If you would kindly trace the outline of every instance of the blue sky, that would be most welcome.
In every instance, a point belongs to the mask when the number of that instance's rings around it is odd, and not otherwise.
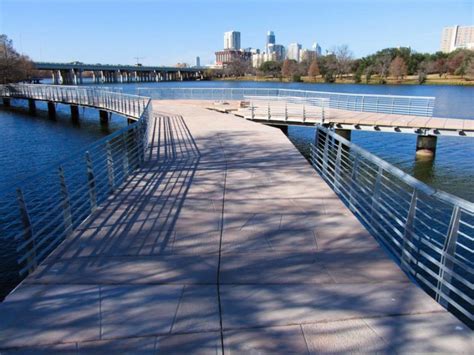
[[[266,30],[274,30],[277,42],[286,46],[292,42],[298,42],[309,48],[315,40],[325,49],[347,43],[357,58],[372,53],[379,49],[394,46],[409,46],[416,50],[433,52],[438,50],[442,27],[457,24],[474,25],[474,0],[338,0],[328,1],[306,0],[154,0],[36,0],[0,0],[0,32],[9,35],[18,50],[39,61],[80,61],[90,63],[110,63],[133,64],[136,56],[145,57],[140,61],[146,65],[172,65],[178,62],[194,63],[194,58],[200,55],[202,65],[214,61],[214,52],[223,47],[223,32],[234,29],[241,32],[243,47],[264,48]]]

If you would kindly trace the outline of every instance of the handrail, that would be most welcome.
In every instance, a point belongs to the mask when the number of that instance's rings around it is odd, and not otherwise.
[[[137,121],[101,139],[74,153],[66,159],[45,168],[40,172],[22,181],[15,183],[16,191],[12,189],[0,198],[0,233],[8,238],[16,239],[19,270],[21,275],[31,273],[47,255],[94,211],[97,207],[101,203],[122,184],[133,171],[142,165],[148,144],[148,122],[151,109],[151,100],[145,97],[105,91],[97,88],[72,87],[47,85],[0,85],[0,96],[12,98],[27,98],[88,106],[117,113]]]
[[[435,97],[419,96],[384,95],[368,94],[358,94],[304,90],[273,88],[137,88],[138,93],[145,92],[147,96],[157,99],[190,99],[213,100],[241,100],[246,96],[276,96],[280,97],[329,98],[329,108],[360,112],[367,112],[382,113],[428,117],[432,117],[435,103]]]
[[[393,256],[403,270],[440,304],[462,319],[468,322],[474,321],[474,302],[472,296],[474,273],[473,245],[474,239],[474,203],[435,189],[419,181],[383,160],[341,137],[324,126],[317,125],[315,144],[311,146],[311,163],[319,173],[373,235]]]
[[[60,103],[64,103],[92,107],[102,109],[120,114],[134,119],[138,119],[149,98],[137,95],[127,94],[103,90],[97,87],[91,86],[87,87],[69,86],[26,84],[8,84],[0,86],[0,96],[6,98],[19,98],[32,99]]]

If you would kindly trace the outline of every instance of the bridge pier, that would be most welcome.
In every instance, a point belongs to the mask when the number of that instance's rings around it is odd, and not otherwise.
[[[4,107],[10,107],[11,105],[11,99],[9,98],[3,98],[3,103]]]
[[[349,141],[351,141],[351,130],[343,129],[337,129],[336,127],[335,132],[336,134]]]
[[[79,121],[79,107],[76,105],[70,105],[71,117],[73,123],[78,123]]]
[[[48,115],[50,119],[55,119],[56,117],[56,107],[54,102],[48,101],[47,105],[48,109]]]
[[[417,138],[416,149],[416,153],[417,157],[428,158],[433,158],[435,155],[436,150],[437,136],[427,135],[418,135]]]
[[[33,115],[37,114],[36,113],[36,103],[34,99],[28,99],[28,103],[29,113]]]
[[[99,110],[100,122],[101,125],[104,126],[108,126],[109,120],[109,113],[107,111],[103,110]]]

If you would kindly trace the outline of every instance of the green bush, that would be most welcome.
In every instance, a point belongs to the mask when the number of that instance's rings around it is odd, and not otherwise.
[[[295,82],[299,82],[303,81],[301,79],[301,75],[299,74],[293,74],[292,77],[292,81]]]

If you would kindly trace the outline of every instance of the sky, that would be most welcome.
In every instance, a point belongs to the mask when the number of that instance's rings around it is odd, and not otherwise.
[[[241,46],[264,49],[267,30],[274,30],[277,44],[301,43],[304,48],[310,48],[313,42],[318,42],[324,51],[346,43],[357,58],[387,47],[407,46],[419,52],[436,52],[439,48],[442,28],[450,25],[474,25],[474,0],[252,0],[35,0],[0,0],[0,32],[12,39],[17,50],[37,61],[67,62],[80,61],[85,63],[134,64],[139,60],[143,65],[174,65],[179,62],[194,64],[196,56],[200,56],[202,65],[213,63],[215,59],[214,52],[223,48],[223,32],[231,30],[241,31]]]

